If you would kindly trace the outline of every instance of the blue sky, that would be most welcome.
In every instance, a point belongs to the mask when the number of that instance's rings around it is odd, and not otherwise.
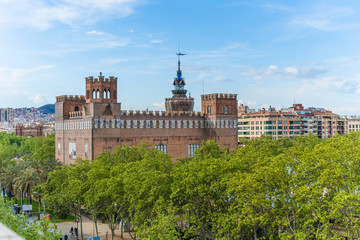
[[[123,109],[141,110],[145,109],[164,110],[164,99],[171,96],[172,82],[176,74],[178,41],[182,52],[188,54],[182,58],[182,68],[188,90],[195,99],[195,110],[200,110],[200,95],[204,93],[237,93],[239,100],[254,109],[270,105],[278,108],[287,107],[295,102],[310,106],[326,108],[340,114],[360,114],[360,2],[355,0],[304,0],[300,1],[250,0],[191,0],[4,0],[0,0],[0,107],[40,106],[49,103],[54,103],[56,95],[85,94],[85,76],[98,76],[100,71],[106,76],[118,76],[118,97]]]

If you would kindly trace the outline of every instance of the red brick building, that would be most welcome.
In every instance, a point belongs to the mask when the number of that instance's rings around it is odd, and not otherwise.
[[[117,102],[117,77],[106,78],[101,73],[98,78],[86,77],[86,96],[60,96],[56,98],[55,110],[56,158],[65,164],[73,163],[77,157],[93,160],[103,151],[111,151],[116,147],[124,144],[131,145],[136,145],[143,141],[147,141],[160,150],[174,157],[172,159],[190,157],[200,147],[202,140],[215,139],[223,147],[233,151],[237,144],[237,94],[210,94],[201,96],[202,112],[193,112],[193,98],[186,97],[184,91],[173,91],[174,97],[166,100],[172,108],[176,107],[177,98],[181,99],[180,109],[163,111],[133,111],[121,110],[121,104]],[[185,81],[174,81],[175,90],[184,90]],[[178,74],[180,69],[179,65]]]
[[[43,137],[43,127],[41,124],[37,124],[33,126],[29,125],[30,126],[25,126],[22,124],[17,124],[15,128],[15,132],[17,136],[35,137]]]

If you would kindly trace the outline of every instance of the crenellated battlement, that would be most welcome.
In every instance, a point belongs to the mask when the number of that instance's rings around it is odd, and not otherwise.
[[[92,76],[90,76],[85,78],[86,82],[86,101],[87,103],[94,102],[111,102],[116,103],[117,101],[117,82],[118,78],[113,76],[108,77],[110,78],[106,78],[102,75],[101,71],[100,74],[97,79]]]
[[[200,96],[205,100],[206,99],[234,99],[238,98],[237,97],[237,94],[217,93],[213,93],[215,94],[208,94]]]
[[[168,111],[158,111],[134,110],[122,110],[122,111],[121,115],[124,116],[194,116],[194,117],[198,116],[202,116],[204,115],[200,112],[193,112],[175,111],[170,112]]]
[[[192,101],[195,99],[191,97],[177,97],[175,98],[165,98],[166,101],[174,101],[172,102],[177,101],[190,101],[188,100]]]
[[[57,96],[56,98],[56,102],[73,101],[86,101],[85,96],[81,95],[64,95],[60,96]]]
[[[87,84],[88,83],[94,83],[99,82],[106,83],[110,82],[111,83],[117,83],[118,78],[113,76],[109,76],[109,78],[105,78],[104,76],[100,76],[97,78],[92,77],[94,76],[90,76],[85,78]]]

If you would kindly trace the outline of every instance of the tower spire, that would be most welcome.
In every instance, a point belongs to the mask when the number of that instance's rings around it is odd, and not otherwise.
[[[182,78],[181,65],[181,57],[185,55],[187,54],[185,54],[180,52],[180,45],[177,53],[176,54],[178,57],[178,64],[177,75],[174,79],[173,84],[174,88],[172,91],[173,94],[172,98],[166,98],[165,104],[166,110],[167,111],[176,111],[191,112],[193,111],[194,103],[194,98],[191,98],[191,97],[190,93],[188,98],[186,95],[187,91],[185,88],[185,81],[183,77]]]
[[[180,68],[181,64],[181,58],[180,60],[181,56],[187,55],[185,54],[184,54],[179,51],[179,52],[175,54],[178,56],[178,63],[177,78],[179,80],[181,80],[182,76],[181,67]]]
[[[183,77],[182,78],[181,65],[181,56],[187,55],[183,53],[179,52],[175,54],[178,56],[178,63],[177,76],[178,77],[174,78],[174,84],[173,82],[174,88],[174,90],[172,90],[173,94],[177,94],[184,95],[186,94],[187,90],[186,91],[184,87],[185,85],[185,81]]]

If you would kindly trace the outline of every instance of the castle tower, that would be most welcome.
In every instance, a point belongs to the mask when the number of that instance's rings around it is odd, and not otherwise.
[[[205,115],[210,116],[237,116],[237,94],[220,94],[214,93],[216,94],[212,94],[202,95],[201,98],[202,113]]]
[[[104,77],[100,71],[100,76],[97,77],[99,78],[93,78],[93,76],[86,77],[86,103],[94,102],[109,103],[117,103],[117,77],[110,76],[109,78],[104,78]]]
[[[177,76],[174,80],[173,84],[174,86],[174,90],[172,90],[173,95],[172,98],[166,98],[165,104],[166,110],[167,111],[171,112],[172,111],[179,111],[184,112],[193,111],[194,103],[194,98],[188,97],[186,96],[187,90],[185,90],[185,81],[183,77],[182,76],[182,72],[180,66],[181,62],[180,57],[186,54],[178,53],[177,52],[178,58],[178,65]]]

